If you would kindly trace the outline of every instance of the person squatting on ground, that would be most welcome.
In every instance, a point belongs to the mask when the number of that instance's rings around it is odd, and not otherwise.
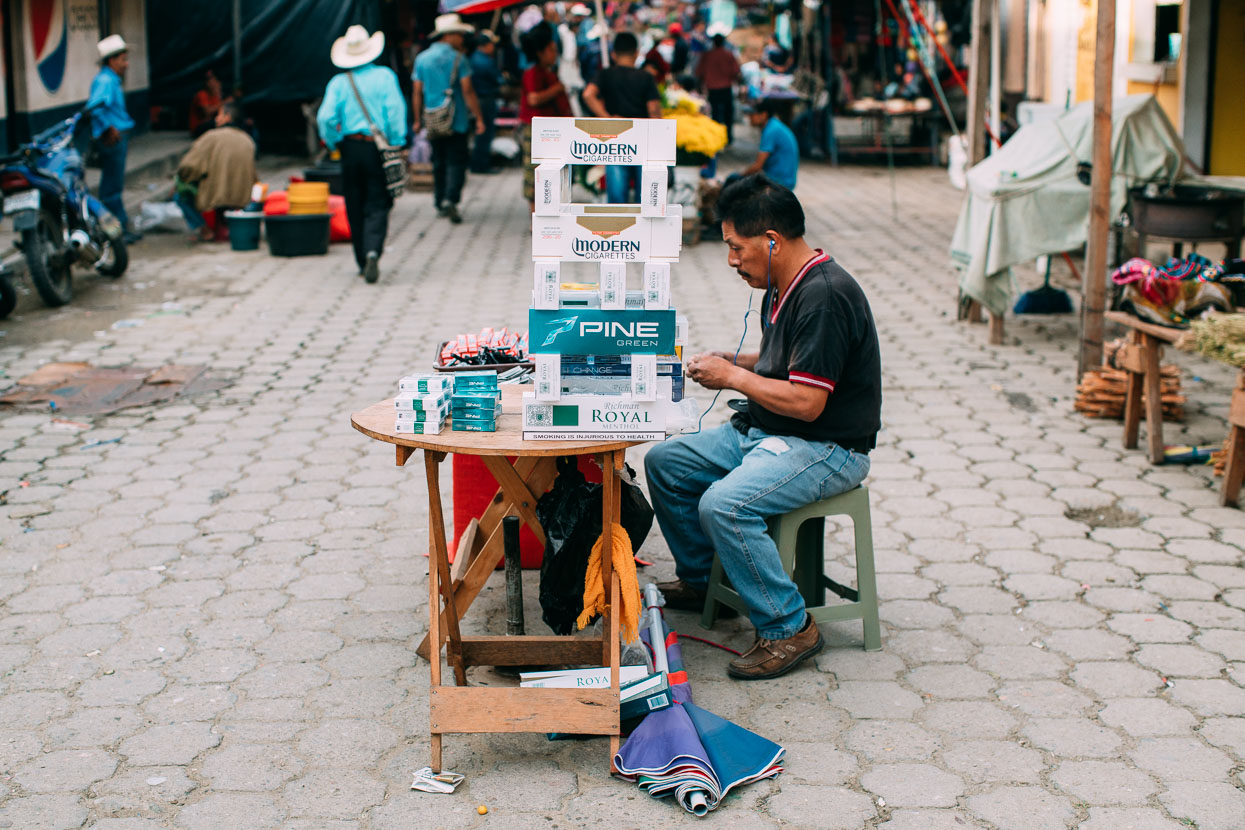
[[[127,111],[124,89],[124,78],[129,65],[128,46],[121,36],[114,34],[99,41],[97,47],[101,68],[92,82],[85,108],[91,119],[92,136],[96,144],[101,171],[99,190],[99,200],[121,223],[125,230],[125,240],[128,245],[137,242],[142,236],[132,232],[123,199],[129,135],[135,123]]]
[[[677,580],[659,585],[669,607],[702,611],[715,550],[732,585],[748,605],[758,638],[752,647],[729,664],[728,674],[741,680],[778,677],[821,650],[824,641],[792,579],[783,570],[775,543],[766,532],[766,519],[857,487],[867,475],[880,424],[881,385],[878,337],[868,301],[858,283],[829,255],[805,242],[804,211],[793,193],[757,173],[724,187],[717,205],[730,264],[751,288],[763,290],[761,346],[757,354],[706,353],[690,357],[685,368],[691,378],[708,389],[731,389],[746,395],[747,407],[719,427],[654,445],[644,462],[657,520],[676,562]]]
[[[354,25],[332,45],[331,54],[333,65],[345,70],[330,79],[317,118],[320,135],[329,151],[340,148],[344,197],[352,244],[360,275],[372,284],[379,278],[379,259],[383,252],[392,200],[387,188],[382,159],[371,125],[382,132],[384,140],[391,146],[404,146],[407,140],[406,109],[396,74],[391,69],[374,64],[384,49],[384,33],[379,31],[369,37],[365,27]]]
[[[177,174],[177,194],[175,200],[182,211],[190,228],[201,242],[214,239],[214,231],[208,226],[203,215],[209,211],[216,211],[216,227],[224,223],[223,211],[245,207],[251,200],[252,185],[257,181],[255,161],[256,147],[254,140],[243,128],[245,118],[240,104],[230,101],[220,105],[214,115],[215,127],[199,136],[179,163]]]
[[[613,49],[614,64],[598,72],[596,77],[585,89],[584,100],[595,116],[607,118],[661,118],[661,97],[654,79],[650,73],[636,67],[639,45],[636,36],[629,32],[621,32],[614,38]],[[605,165],[607,202],[615,204],[639,202],[641,166]]]
[[[452,107],[452,122],[447,135],[429,135],[432,154],[434,189],[434,203],[439,216],[448,217],[453,224],[461,223],[462,219],[458,208],[466,178],[469,159],[468,139],[474,118],[476,135],[482,134],[486,128],[471,78],[472,73],[469,61],[464,58],[465,37],[474,33],[474,28],[462,22],[457,13],[437,16],[431,37],[437,41],[417,56],[413,74],[414,86],[412,108],[415,132],[419,132],[428,112],[448,104]]]

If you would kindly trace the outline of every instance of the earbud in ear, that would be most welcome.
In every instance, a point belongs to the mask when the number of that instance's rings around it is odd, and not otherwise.
[[[771,251],[773,247],[774,247],[776,243],[775,240],[771,239],[769,241],[769,247]]]

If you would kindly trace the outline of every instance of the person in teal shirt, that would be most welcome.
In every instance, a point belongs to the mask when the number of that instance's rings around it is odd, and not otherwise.
[[[777,104],[766,98],[756,103],[748,115],[753,126],[761,129],[760,147],[756,159],[742,172],[741,177],[762,171],[772,181],[793,190],[796,184],[799,161],[798,143],[793,132],[777,115]]]
[[[465,38],[474,32],[474,28],[462,22],[458,15],[450,13],[437,16],[432,36],[436,41],[416,57],[413,74],[414,86],[412,107],[414,114],[414,130],[419,131],[426,111],[441,107],[448,101],[453,101],[453,117],[449,135],[429,136],[432,153],[434,203],[439,216],[447,217],[456,224],[462,221],[458,208],[466,178],[469,156],[468,140],[471,129],[471,119],[475,118],[475,135],[481,135],[486,128],[472,81],[472,66],[464,53]]]
[[[363,26],[354,25],[332,45],[331,61],[344,71],[330,80],[316,118],[321,138],[330,151],[340,150],[344,198],[354,252],[360,275],[370,284],[379,279],[379,258],[383,252],[392,200],[387,188],[382,159],[373,128],[388,145],[402,147],[407,143],[406,106],[395,71],[372,63],[384,50],[384,33],[380,32],[370,35]]]
[[[90,118],[92,135],[95,140],[100,162],[101,174],[99,189],[99,199],[126,229],[125,241],[131,244],[142,238],[131,231],[123,199],[124,185],[129,136],[135,124],[126,107],[124,88],[124,76],[128,67],[128,46],[120,35],[111,35],[98,42],[97,46],[101,68],[91,85],[85,109]]]

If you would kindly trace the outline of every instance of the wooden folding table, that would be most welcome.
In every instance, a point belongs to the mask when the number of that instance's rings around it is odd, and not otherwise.
[[[536,501],[556,479],[556,457],[595,455],[604,470],[602,519],[605,529],[618,521],[620,506],[619,476],[627,448],[640,442],[614,441],[523,441],[520,420],[523,386],[503,386],[503,413],[495,433],[453,432],[448,424],[436,435],[396,434],[393,400],[382,401],[352,415],[353,428],[377,440],[395,445],[397,466],[403,466],[417,450],[423,450],[429,502],[429,633],[416,652],[430,661],[430,728],[431,766],[435,772],[442,769],[442,735],[449,733],[517,732],[609,735],[611,764],[619,742],[619,622],[613,610],[619,608],[619,587],[611,568],[612,535],[603,534],[603,583],[609,599],[603,637],[529,636],[462,636],[459,622],[503,557],[502,518],[517,515],[544,542],[544,534],[535,513]],[[479,521],[475,556],[460,579],[451,579],[439,477],[441,462],[453,452],[480,456],[501,486]],[[465,670],[470,665],[502,666],[597,663],[611,668],[609,689],[534,689],[467,686]],[[455,685],[442,685],[441,646],[454,676]]]

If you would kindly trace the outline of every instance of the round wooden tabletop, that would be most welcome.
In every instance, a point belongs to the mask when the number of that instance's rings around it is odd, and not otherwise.
[[[521,414],[523,392],[533,389],[530,385],[503,384],[501,388],[505,413],[497,420],[497,432],[480,432],[452,431],[448,423],[439,434],[425,435],[394,432],[395,411],[392,399],[381,401],[351,415],[352,426],[369,437],[387,443],[431,451],[486,456],[548,456],[579,455],[618,450],[638,445],[645,441],[525,441],[522,437]]]

